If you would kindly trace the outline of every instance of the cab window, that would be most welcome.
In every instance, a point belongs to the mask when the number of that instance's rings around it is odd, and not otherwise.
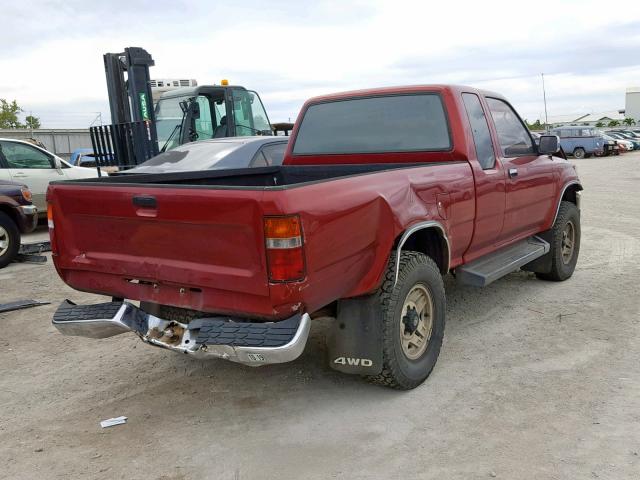
[[[478,96],[474,94],[462,93],[463,100],[473,135],[477,159],[483,169],[492,169],[495,165],[495,154],[491,137],[486,117]]]
[[[237,90],[233,90],[233,109],[235,121],[236,136],[268,135],[272,134],[268,118],[258,95],[254,91]]]
[[[207,139],[213,137],[214,128],[209,99],[206,97],[201,95],[196,98],[199,109],[199,118],[194,120],[195,129],[199,139]]]
[[[505,102],[498,99],[487,97],[487,101],[496,129],[503,152],[506,157],[514,157],[533,154],[535,151],[533,142],[529,133],[513,109]]]

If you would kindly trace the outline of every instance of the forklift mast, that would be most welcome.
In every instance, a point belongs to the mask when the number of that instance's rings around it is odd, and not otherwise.
[[[107,53],[103,56],[111,115],[112,125],[89,128],[98,167],[117,166],[121,168],[127,168],[137,165],[158,154],[157,135],[150,82],[149,67],[154,66],[154,60],[146,50],[138,47],[130,47],[119,53]]]

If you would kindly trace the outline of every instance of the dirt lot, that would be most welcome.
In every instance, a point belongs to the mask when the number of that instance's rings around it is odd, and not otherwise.
[[[447,479],[640,479],[640,265],[640,153],[621,157],[578,161],[578,168],[584,184],[582,250],[576,273],[569,281],[557,284],[537,280],[529,273],[515,273],[483,290],[457,287],[447,278],[448,324],[441,357],[430,379],[417,390],[401,393],[366,384],[357,377],[344,376],[328,369],[324,347],[325,321],[315,323],[305,354],[293,363],[256,369],[218,361],[200,361],[144,345],[132,333],[100,341],[60,336],[49,322],[58,302],[65,298],[87,303],[99,298],[71,290],[60,281],[51,265],[14,264],[0,272],[0,301],[28,298],[51,301],[52,305],[0,315],[4,335],[0,341],[0,477],[14,479],[54,478],[147,479],[422,478]],[[128,424],[102,430],[99,420],[125,414]]]

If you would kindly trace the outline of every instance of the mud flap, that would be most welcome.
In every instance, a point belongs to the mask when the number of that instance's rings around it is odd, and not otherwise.
[[[526,264],[520,267],[521,270],[530,272],[541,273],[550,273],[552,265],[553,246],[552,244],[549,252]],[[536,236],[551,244],[552,243],[551,234],[551,229],[541,233]]]
[[[382,327],[381,310],[377,294],[353,299],[339,300],[337,318],[328,334],[327,343],[330,367],[344,373],[366,375],[378,375],[382,369]]]

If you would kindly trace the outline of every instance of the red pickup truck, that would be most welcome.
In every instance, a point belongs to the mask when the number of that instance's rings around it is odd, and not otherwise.
[[[580,183],[573,165],[559,155],[558,137],[544,135],[536,143],[512,106],[501,95],[460,86],[431,85],[356,91],[313,98],[305,103],[297,120],[282,166],[226,170],[130,175],[52,183],[48,192],[48,215],[54,263],[61,278],[74,289],[111,296],[113,301],[96,305],[75,305],[66,300],[54,315],[54,324],[62,333],[99,338],[133,330],[147,343],[190,354],[218,357],[254,366],[293,360],[304,350],[312,317],[335,316],[328,340],[331,366],[343,372],[362,374],[375,382],[401,389],[415,388],[428,377],[439,355],[445,327],[445,296],[442,275],[454,274],[458,282],[481,287],[519,268],[535,272],[540,279],[559,281],[571,277],[577,261],[580,241]],[[124,299],[139,301],[139,307]]]

